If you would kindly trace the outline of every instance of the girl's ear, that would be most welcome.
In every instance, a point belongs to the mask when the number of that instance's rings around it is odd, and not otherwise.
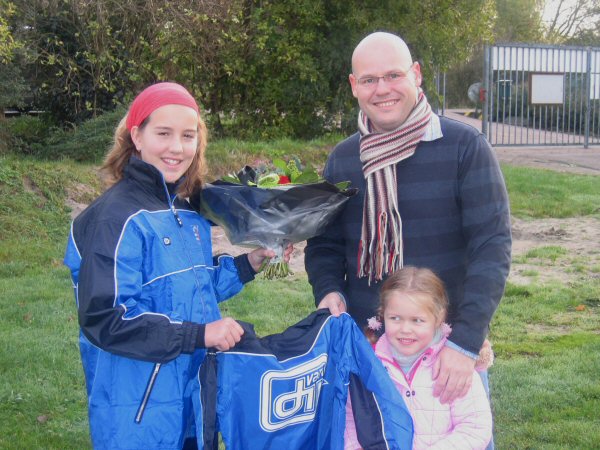
[[[440,318],[436,320],[436,328],[438,328],[442,326],[444,322],[443,318]]]
[[[140,127],[135,126],[131,128],[130,134],[131,138],[135,146],[137,151],[140,152],[141,150],[141,132],[139,128]]]

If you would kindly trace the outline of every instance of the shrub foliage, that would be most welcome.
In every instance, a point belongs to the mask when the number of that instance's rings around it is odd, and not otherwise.
[[[78,124],[128,102],[143,87],[158,80],[177,80],[192,90],[209,116],[212,131],[217,134],[244,138],[313,137],[331,130],[340,131],[346,123],[354,130],[355,105],[347,81],[352,50],[363,35],[376,30],[387,30],[402,34],[425,69],[426,83],[431,83],[433,66],[443,69],[452,63],[463,60],[476,43],[490,34],[493,9],[493,0],[447,0],[372,2],[368,6],[356,0],[180,0],[174,1],[100,0],[93,2],[78,0],[0,0],[10,4],[10,13],[2,17],[3,31],[14,44],[5,59],[26,81],[33,105],[50,113],[60,127]]]

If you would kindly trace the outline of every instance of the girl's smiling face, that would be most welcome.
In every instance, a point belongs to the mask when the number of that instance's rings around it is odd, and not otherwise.
[[[171,183],[180,179],[185,174],[192,163],[198,149],[198,115],[194,109],[186,106],[173,104],[163,106],[154,110],[142,127],[132,127],[131,136],[142,160],[156,167],[163,175],[166,182]]]
[[[433,300],[421,293],[408,293],[393,291],[388,294],[384,315],[385,332],[393,348],[400,354],[404,356],[412,356],[427,348],[433,339],[436,329],[439,325],[433,313],[427,306]]]

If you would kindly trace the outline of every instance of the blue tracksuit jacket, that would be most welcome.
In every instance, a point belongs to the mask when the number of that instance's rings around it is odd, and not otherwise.
[[[124,178],[104,193],[73,221],[64,261],[71,271],[81,328],[80,347],[87,387],[91,436],[95,449],[180,449],[186,436],[202,435],[202,416],[198,370],[207,350],[198,347],[199,333],[204,333],[203,324],[221,318],[217,303],[239,292],[245,282],[253,278],[253,272],[245,256],[234,258],[225,255],[213,261],[209,223],[190,208],[189,203],[173,197],[174,186],[167,186],[160,172],[137,158],[132,158],[125,170]]]
[[[411,449],[413,434],[412,420],[403,400],[364,336],[349,315],[343,314],[337,319],[324,310],[319,310],[282,333],[260,338],[256,337],[250,324],[241,323],[245,330],[242,341],[229,351],[209,355],[203,364],[202,377],[205,407],[205,448],[217,448],[215,433],[219,427],[227,449],[242,450],[283,449],[340,450],[344,447],[345,411],[349,383],[359,440],[364,449]],[[213,391],[215,376],[218,380],[218,392]]]

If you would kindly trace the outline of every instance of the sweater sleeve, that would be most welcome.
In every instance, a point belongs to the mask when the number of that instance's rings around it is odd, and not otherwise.
[[[305,250],[305,266],[309,282],[312,287],[316,306],[328,294],[332,292],[340,292],[344,298],[345,272],[346,264],[344,250],[345,246],[343,240],[333,236],[335,227],[335,221],[324,234],[308,240]]]
[[[492,436],[492,417],[489,402],[479,375],[474,372],[472,386],[466,396],[456,400],[451,406],[451,414],[453,425],[453,429],[435,443],[428,442],[427,445],[419,441],[424,437],[415,434],[414,448],[427,448],[431,450],[466,449],[482,450],[486,448]]]
[[[305,249],[305,267],[309,282],[312,287],[316,306],[328,294],[332,292],[339,292],[345,297],[344,291],[346,274],[345,241],[339,232],[341,226],[340,222],[342,214],[327,227],[323,234],[308,240]],[[340,181],[332,178],[336,162],[335,150],[328,160],[324,172],[324,178],[333,183]]]
[[[464,148],[459,161],[458,184],[462,215],[462,231],[467,243],[467,268],[464,284],[464,296],[455,307],[452,331],[449,339],[458,346],[472,353],[477,354],[488,332],[489,324],[502,296],[510,265],[511,251],[511,236],[509,203],[505,183],[497,160],[489,144],[482,134],[471,138]]]

